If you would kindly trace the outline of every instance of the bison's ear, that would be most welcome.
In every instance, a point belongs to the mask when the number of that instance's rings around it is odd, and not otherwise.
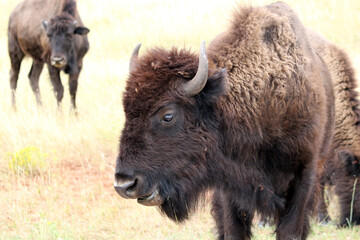
[[[358,160],[353,154],[349,152],[344,150],[340,150],[338,153],[339,160],[341,164],[340,166],[344,166],[349,174],[355,177],[357,177],[360,173],[360,165]]]
[[[226,92],[228,87],[226,79],[226,69],[224,68],[212,74],[211,74],[207,81],[205,86],[202,91],[198,94],[198,98],[208,103],[212,103],[216,101],[222,95]]]
[[[88,34],[90,30],[88,28],[84,27],[76,27],[74,31],[74,34],[84,35]]]
[[[48,28],[49,22],[44,20],[43,22],[42,20],[42,25],[45,30],[49,29]]]

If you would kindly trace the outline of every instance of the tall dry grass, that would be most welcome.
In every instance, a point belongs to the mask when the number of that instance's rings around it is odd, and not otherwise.
[[[70,105],[66,75],[62,75],[63,83],[66,89],[63,105],[63,114],[59,114],[56,109],[56,103],[46,69],[41,76],[40,85],[44,106],[42,110],[37,109],[27,76],[31,63],[30,58],[23,61],[17,91],[18,113],[12,112],[10,104],[9,71],[9,59],[7,53],[7,26],[8,16],[19,0],[0,0],[0,168],[0,239],[214,239],[213,224],[207,205],[188,222],[182,225],[176,225],[160,215],[156,209],[140,206],[133,201],[121,200],[112,189],[113,168],[118,148],[118,140],[124,119],[123,115],[121,97],[127,75],[129,56],[135,44],[139,42],[143,44],[140,54],[155,45],[167,48],[173,46],[186,47],[197,51],[201,40],[206,40],[207,43],[226,28],[233,8],[237,5],[263,5],[272,2],[263,0],[245,1],[225,0],[221,1],[205,0],[194,1],[140,0],[135,1],[113,0],[102,1],[90,0],[78,0],[78,6],[84,22],[91,30],[89,37],[91,48],[84,60],[84,67],[79,80],[78,100],[79,117],[75,118],[69,111]],[[303,1],[290,0],[286,2],[291,5],[299,15],[305,25],[320,33],[347,51],[353,61],[355,68],[359,70],[360,60],[360,2],[356,0],[337,1],[333,0]],[[34,176],[14,173],[9,167],[10,155],[30,146],[37,148],[47,156],[48,165],[41,174]],[[314,232],[309,239],[360,239],[358,229],[348,230],[336,230],[334,226],[326,227],[314,225]],[[274,239],[269,228],[255,230],[255,239]],[[332,214],[336,215],[337,209],[332,207]]]

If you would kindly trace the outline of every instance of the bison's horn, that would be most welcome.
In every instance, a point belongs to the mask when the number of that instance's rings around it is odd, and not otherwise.
[[[132,53],[132,55],[130,59],[129,70],[131,72],[133,71],[138,64],[138,58],[139,50],[141,46],[141,43],[138,43],[135,47]]]
[[[202,91],[207,81],[208,77],[208,61],[206,53],[205,45],[205,41],[202,41],[201,46],[200,44],[199,64],[197,72],[194,78],[183,85],[183,90],[186,95],[190,97],[195,95]]]

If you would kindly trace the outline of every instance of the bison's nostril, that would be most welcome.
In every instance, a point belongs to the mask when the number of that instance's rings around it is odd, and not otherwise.
[[[63,66],[65,63],[65,58],[63,57],[52,57],[51,60],[52,65],[57,66],[57,65],[59,66]]]
[[[135,185],[136,181],[137,180],[126,180],[128,181],[115,180],[114,185],[115,188],[120,188],[126,190],[130,189],[131,188]]]
[[[56,62],[61,62],[65,59],[62,57],[53,57],[52,60]]]
[[[125,198],[132,198],[136,197],[134,196],[136,191],[137,183],[137,179],[131,179],[130,177],[126,176],[126,177],[120,174],[115,174],[114,188],[118,194]]]

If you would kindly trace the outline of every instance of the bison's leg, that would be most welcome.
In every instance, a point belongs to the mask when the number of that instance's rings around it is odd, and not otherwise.
[[[12,106],[15,111],[16,109],[16,99],[15,94],[17,86],[18,77],[22,60],[23,59],[25,55],[21,50],[19,46],[15,40],[9,35],[8,49],[11,63],[10,78],[10,85],[12,93],[11,92],[12,98]]]
[[[60,107],[64,92],[64,88],[61,82],[60,75],[60,70],[48,64],[48,68],[51,80],[53,87],[54,93],[57,100],[58,107]]]
[[[218,240],[224,240],[224,216],[222,203],[221,196],[221,191],[217,189],[214,192],[212,200],[212,208],[211,213],[215,221],[217,230],[218,238]]]
[[[302,156],[299,156],[299,162],[308,163],[299,167],[294,180],[288,191],[287,200],[287,208],[280,214],[280,218],[277,226],[276,233],[277,240],[294,240],[306,239],[310,229],[309,218],[309,214],[313,207],[315,195],[314,190],[315,192],[314,182],[315,178],[316,168],[312,163],[316,162],[312,154],[308,152],[304,152]]]
[[[228,202],[224,204],[225,208],[224,209],[224,233],[225,231],[224,238],[226,240],[249,240],[251,236],[251,225],[253,217],[253,215],[248,212],[244,210],[240,210],[237,206],[232,206],[231,202]]]
[[[352,197],[350,196],[352,195],[351,193],[347,194],[341,193],[343,194],[339,196],[340,210],[340,215],[339,226],[342,227],[348,227],[348,223],[350,222],[351,202]],[[352,223],[354,222],[353,220]]]
[[[40,106],[42,105],[41,96],[39,88],[39,78],[43,68],[44,63],[36,60],[33,60],[33,63],[30,71],[28,76],[29,78],[31,87],[36,97],[36,99],[38,106]]]
[[[320,182],[320,195],[318,207],[318,219],[320,223],[327,223],[331,220],[327,210],[327,205],[325,201],[325,180],[324,178],[326,177],[321,177]]]
[[[69,77],[69,88],[71,99],[71,107],[75,112],[76,114],[76,96],[78,84],[78,79],[80,71],[79,72],[75,74],[71,74]]]
[[[251,236],[251,225],[253,218],[253,214],[248,211],[244,210],[236,205],[238,204],[232,200],[231,196],[220,190],[216,190],[213,196],[212,203],[212,215],[215,219],[219,240],[249,240]]]
[[[355,179],[353,176],[346,175],[338,176],[343,179],[338,179],[342,181],[338,186],[335,187],[336,194],[339,198],[340,210],[340,217],[339,226],[342,227],[347,227],[350,220],[351,210],[353,210],[352,215],[351,224],[360,224],[360,195],[359,184],[357,184],[355,192],[353,205],[353,209],[351,209],[352,196],[353,192],[353,186]],[[346,182],[342,182],[345,180],[346,180]],[[359,178],[358,181],[360,180]]]
[[[220,195],[221,197],[221,205],[223,209],[223,214],[224,240],[249,240],[251,236],[251,225],[253,218],[254,214],[244,209],[235,201],[236,195],[232,192],[230,193],[224,192]]]

